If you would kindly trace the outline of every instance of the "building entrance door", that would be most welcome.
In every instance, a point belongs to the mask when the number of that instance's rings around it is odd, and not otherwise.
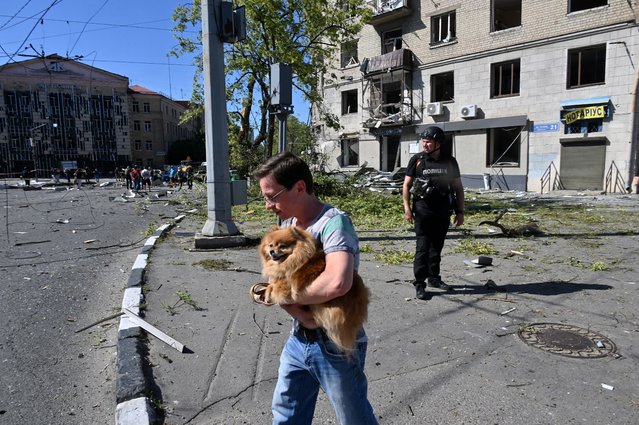
[[[602,190],[605,168],[606,139],[600,140],[576,141],[561,141],[560,176],[561,180],[565,189],[578,190]]]
[[[400,145],[400,136],[389,136],[385,137],[382,137],[382,141],[380,147],[380,171],[392,171],[399,166],[401,158],[400,155],[401,150],[399,149]]]

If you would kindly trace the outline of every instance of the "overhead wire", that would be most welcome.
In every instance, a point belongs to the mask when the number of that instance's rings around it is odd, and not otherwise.
[[[54,0],[43,12],[38,20],[31,29],[20,45],[12,55],[8,55],[10,59],[4,64],[11,62],[15,62],[14,58],[27,41],[37,26],[48,12],[52,8],[64,0]],[[6,52],[3,47],[2,50]],[[1,67],[0,70],[1,72]]]
[[[86,28],[91,21],[106,5],[109,1],[110,0],[105,0],[95,13],[94,13],[84,25],[74,44],[70,50],[71,51],[67,52],[67,58],[71,52],[72,53],[83,34]]]
[[[9,17],[9,18],[4,24],[0,25],[0,30],[1,30],[6,26],[14,19],[15,19],[20,12],[27,6],[29,5],[29,3],[33,0],[27,0],[27,2],[13,15]],[[0,15],[2,17],[7,17],[10,15]]]

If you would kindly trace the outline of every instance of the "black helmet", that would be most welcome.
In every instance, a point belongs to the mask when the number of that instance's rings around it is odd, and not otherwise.
[[[423,131],[420,135],[420,139],[434,139],[437,143],[442,144],[445,140],[444,133],[442,129],[436,126],[430,126]]]

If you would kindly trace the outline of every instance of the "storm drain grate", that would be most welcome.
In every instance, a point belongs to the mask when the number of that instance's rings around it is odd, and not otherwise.
[[[570,357],[583,358],[599,358],[608,356],[616,352],[616,346],[610,339],[602,335],[589,330],[570,325],[554,323],[536,323],[524,326],[518,331],[519,338],[529,345],[552,353]]]

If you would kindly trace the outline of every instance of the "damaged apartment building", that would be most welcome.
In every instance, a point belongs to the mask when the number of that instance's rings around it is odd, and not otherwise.
[[[6,176],[17,176],[22,169],[34,170],[35,176],[50,176],[52,169],[77,168],[98,169],[105,175],[109,175],[117,168],[133,164],[160,168],[164,163],[164,156],[171,143],[193,137],[194,129],[188,126],[178,128],[180,116],[188,106],[139,86],[129,86],[127,77],[116,74],[56,55],[51,55],[18,62],[13,62],[0,67],[0,171]]]
[[[561,189],[625,191],[638,172],[637,135],[637,3],[624,0],[494,0],[488,1],[370,0],[373,16],[357,37],[342,44],[339,55],[332,60],[330,69],[319,82],[324,99],[323,107],[340,118],[340,130],[325,127],[314,109],[312,123],[320,148],[329,157],[329,168],[344,171],[366,165],[381,171],[390,171],[406,166],[410,157],[420,150],[419,135],[427,126],[436,125],[443,129],[449,142],[444,147],[458,159],[465,187],[513,190],[546,191]]]

